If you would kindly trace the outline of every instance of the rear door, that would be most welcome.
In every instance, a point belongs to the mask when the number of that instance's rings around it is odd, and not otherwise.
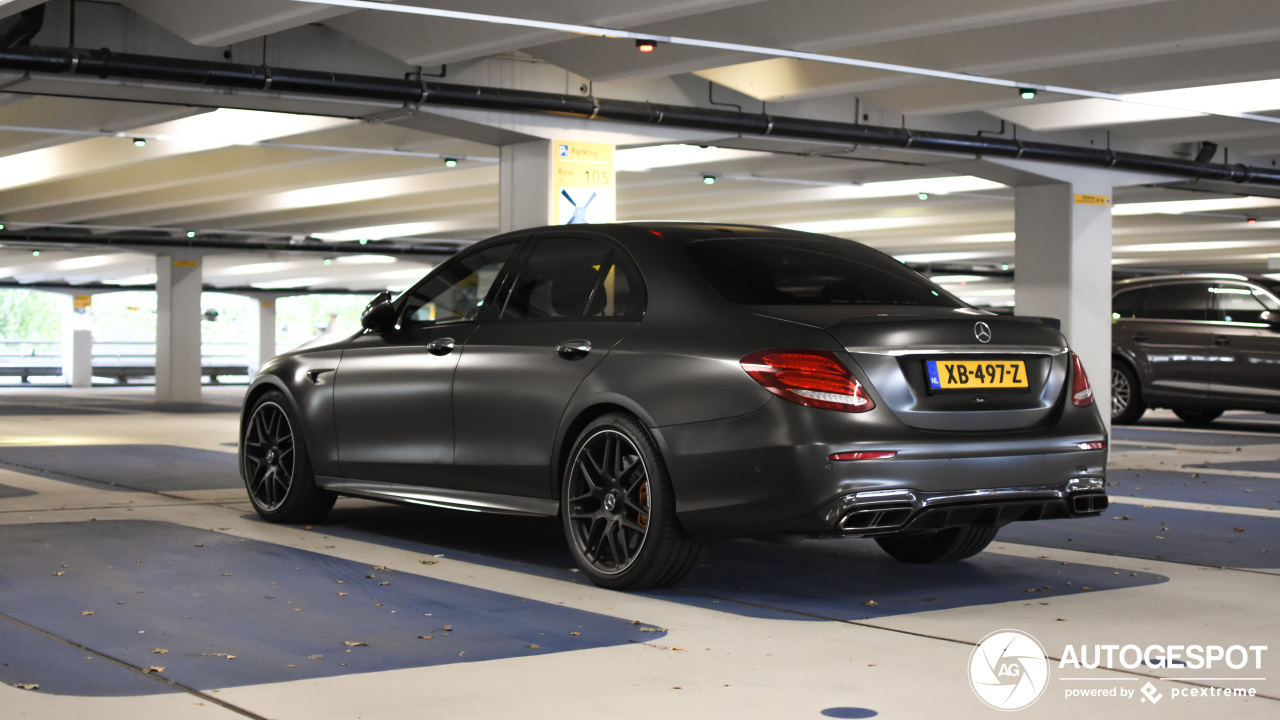
[[[1203,402],[1207,396],[1209,379],[1212,293],[1212,281],[1190,281],[1153,285],[1147,294],[1138,318],[1125,321],[1123,329],[1136,353],[1145,398],[1153,403]]]
[[[1219,400],[1227,407],[1270,409],[1280,407],[1280,334],[1265,321],[1265,313],[1280,311],[1280,302],[1265,290],[1242,282],[1218,281],[1212,289],[1215,303],[1211,345],[1212,357],[1209,392],[1210,403]]]
[[[499,301],[499,320],[482,324],[470,338],[459,365],[454,386],[456,437],[456,462],[467,490],[531,497],[551,496],[550,465],[555,437],[567,404],[580,384],[618,342],[637,325],[644,311],[644,292],[638,276],[620,248],[605,239],[551,232],[536,238],[508,292]]]

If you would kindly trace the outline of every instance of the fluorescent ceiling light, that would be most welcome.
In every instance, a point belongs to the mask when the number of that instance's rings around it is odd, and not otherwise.
[[[346,119],[273,112],[221,108],[210,112],[133,130],[124,134],[162,140],[195,143],[208,149],[238,145],[252,145],[271,139],[296,135],[359,122]]]
[[[417,222],[365,227],[325,233],[313,233],[312,237],[322,240],[336,242],[366,240],[378,240],[397,237],[404,237],[444,232],[465,228],[467,224],[457,221],[424,221]]]
[[[378,264],[390,264],[398,261],[395,257],[384,255],[366,254],[360,255],[351,255],[341,256],[334,258],[335,262],[345,264],[357,265]]]
[[[251,283],[251,287],[263,289],[279,289],[309,287],[314,285],[331,283],[335,282],[335,278],[331,277],[311,277],[307,278],[297,278]]]
[[[296,209],[346,203],[352,203],[400,195],[419,189],[421,184],[421,176],[383,178],[292,190],[275,193],[270,196],[269,203],[271,209]]]
[[[1123,216],[1163,214],[1207,213],[1280,206],[1280,199],[1248,196],[1231,198],[1120,204],[1112,206],[1112,216]]]
[[[1192,241],[1187,242],[1159,243],[1115,246],[1114,250],[1115,254],[1136,253],[1182,252],[1250,248],[1273,245],[1273,243],[1262,241]]]
[[[656,168],[712,163],[751,157],[758,157],[766,153],[755,151],[729,148],[707,147],[684,144],[670,144],[619,150],[614,152],[614,166],[616,171],[629,171],[638,172]]]
[[[157,275],[153,273],[109,280],[104,280],[105,283],[117,285],[153,285],[157,283]]]
[[[973,252],[948,252],[894,255],[895,259],[903,263],[920,263],[925,264],[935,262],[951,262],[989,259],[1007,256],[1007,252],[977,251]]]
[[[908,227],[921,224],[922,218],[906,217],[890,217],[888,218],[862,218],[785,224],[780,227],[792,230],[822,234],[858,232]]]
[[[269,262],[265,263],[256,263],[250,264],[229,266],[213,269],[209,269],[206,274],[215,276],[234,275],[244,275],[263,274],[285,270],[292,265],[287,262]]]
[[[941,285],[957,285],[980,282],[986,282],[990,280],[989,277],[976,275],[938,275],[928,278],[932,281]]]

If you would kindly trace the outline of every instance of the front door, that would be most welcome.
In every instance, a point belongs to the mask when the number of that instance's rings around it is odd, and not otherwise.
[[[402,297],[397,326],[384,334],[367,331],[344,351],[335,379],[334,398],[339,462],[343,476],[357,480],[447,488],[459,487],[452,465],[454,457],[453,384],[455,371],[507,259],[513,254],[516,242],[491,247],[450,260]]]

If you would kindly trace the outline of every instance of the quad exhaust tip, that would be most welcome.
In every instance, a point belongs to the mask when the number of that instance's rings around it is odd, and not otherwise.
[[[903,526],[912,514],[914,508],[910,505],[893,505],[852,511],[840,521],[840,529],[850,531],[890,530]]]

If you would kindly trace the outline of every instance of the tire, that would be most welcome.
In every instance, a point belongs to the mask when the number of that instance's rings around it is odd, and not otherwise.
[[[891,535],[874,538],[880,547],[891,556],[900,561],[920,564],[963,560],[978,554],[992,542],[998,531],[996,527],[974,525],[949,528],[937,531]]]
[[[561,487],[561,517],[570,552],[582,573],[597,585],[610,589],[635,590],[668,586],[680,581],[692,570],[701,554],[702,544],[689,538],[677,522],[672,484],[663,461],[652,438],[637,419],[624,413],[610,413],[591,422],[580,434],[571,451]]]
[[[1121,361],[1113,359],[1111,374],[1111,416],[1113,425],[1126,425],[1135,424],[1144,413],[1146,408],[1136,373],[1126,364]]]
[[[337,495],[317,487],[305,440],[300,431],[300,424],[283,395],[274,390],[262,395],[253,406],[240,447],[240,469],[251,501],[256,512],[265,520],[277,523],[306,523],[322,520],[333,507]]]
[[[1173,411],[1176,416],[1187,424],[1194,426],[1207,426],[1223,414],[1224,410],[1219,408],[1174,408]]]

